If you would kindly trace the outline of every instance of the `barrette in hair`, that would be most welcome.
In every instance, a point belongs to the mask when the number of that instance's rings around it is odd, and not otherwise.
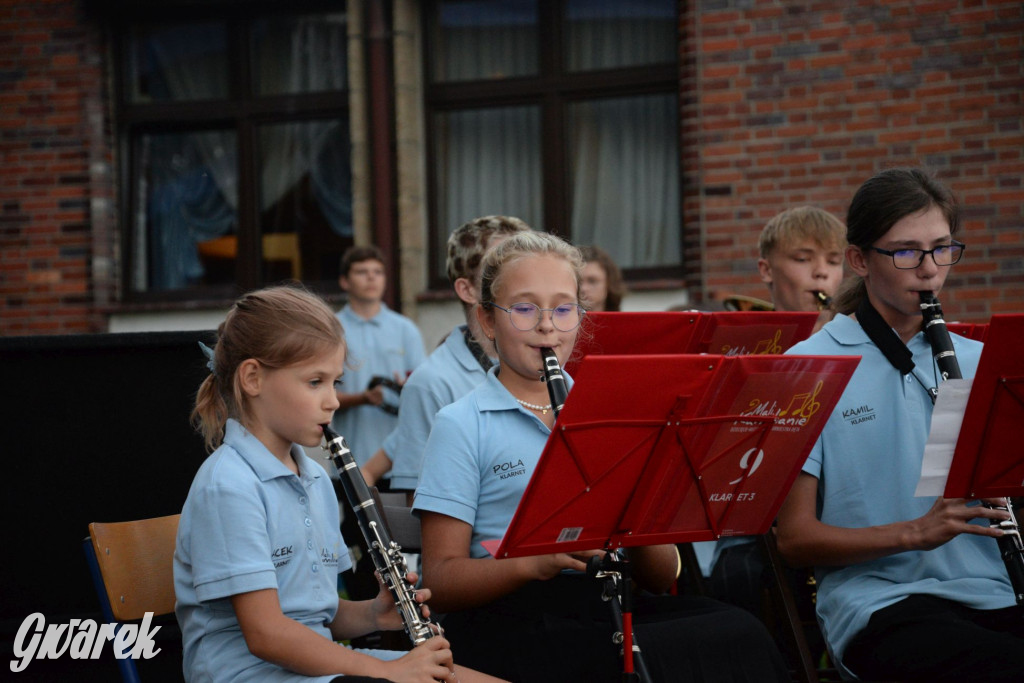
[[[211,373],[215,374],[214,350],[200,341],[198,343],[201,350],[208,360],[206,365]]]

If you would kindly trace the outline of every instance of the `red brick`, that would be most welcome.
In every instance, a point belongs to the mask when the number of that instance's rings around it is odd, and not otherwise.
[[[1022,81],[1020,70],[1022,6],[1018,0],[932,1],[885,0],[874,3],[804,3],[797,14],[784,3],[751,3],[716,12],[683,2],[680,85],[683,239],[689,261],[683,273],[694,301],[707,301],[715,291],[765,295],[754,269],[757,235],[764,220],[797,201],[822,205],[841,216],[858,184],[880,168],[898,163],[929,163],[948,180],[968,210],[967,233],[971,255],[954,276],[948,314],[984,322],[994,312],[1021,312],[1024,295],[1020,266],[1024,164]],[[101,330],[100,307],[81,304],[94,296],[117,296],[117,282],[92,282],[90,259],[94,248],[116,238],[115,224],[94,224],[90,200],[103,197],[117,206],[116,178],[122,177],[107,137],[93,153],[85,136],[89,111],[110,112],[110,103],[98,100],[109,65],[102,63],[107,46],[89,44],[96,27],[81,25],[80,0],[7,0],[0,9],[0,35],[13,37],[0,45],[0,73],[22,69],[25,75],[0,91],[0,130],[5,135],[0,168],[0,207],[16,201],[27,223],[3,223],[0,283],[0,335]],[[74,259],[38,255],[67,243],[91,256]],[[112,163],[110,172],[90,178],[91,160]],[[36,141],[69,143],[58,150],[33,150]],[[84,208],[61,209],[60,199],[85,200]],[[28,278],[54,277],[59,282],[26,284]],[[16,316],[5,302],[19,300]]]

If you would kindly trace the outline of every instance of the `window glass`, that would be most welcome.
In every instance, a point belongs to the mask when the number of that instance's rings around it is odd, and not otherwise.
[[[678,45],[675,0],[636,0],[626,3],[615,0],[568,0],[566,28],[567,36],[566,60],[568,69],[574,71],[634,66],[675,62]]]
[[[275,17],[256,21],[252,32],[254,89],[258,95],[289,94],[342,90],[347,87],[347,41],[346,16],[343,12],[334,14]]]
[[[476,216],[498,213],[518,215],[536,228],[567,235],[577,244],[595,244],[609,251],[630,278],[677,278],[682,256],[679,150],[678,7],[676,0],[517,2],[501,3],[504,13],[491,13],[492,3],[480,1],[432,0],[425,3],[425,53],[435,77],[425,84],[431,176],[430,209],[430,283],[435,287],[444,282],[445,241],[453,228]]]
[[[435,49],[432,70],[433,81],[457,81],[507,78],[535,74],[538,68],[538,33],[537,0],[452,0],[440,3],[434,38]]]
[[[127,95],[131,103],[203,100],[228,97],[229,79],[227,60],[227,36],[224,24],[212,22],[190,25],[171,25],[138,27],[131,32],[129,53]]]
[[[288,279],[325,280],[336,278],[341,255],[352,236],[351,180],[349,130],[347,119],[270,125],[260,128],[260,214],[261,234],[260,245],[262,278],[267,283]]]
[[[212,299],[294,277],[325,293],[337,291],[337,269],[342,251],[353,242],[346,15],[343,11],[314,12],[301,0],[296,5],[224,18],[227,10],[217,2],[189,13],[205,15],[189,23],[173,10],[147,7],[137,23],[128,22],[120,52],[123,98],[115,120],[123,122],[124,168],[133,174],[123,213],[131,218],[126,247],[125,298],[134,301]]]
[[[599,245],[613,255],[622,268],[643,268],[679,264],[681,252],[678,159],[676,127],[676,96],[666,94],[639,97],[613,98],[575,103],[569,106],[569,144],[572,217],[571,232],[574,243]]]
[[[435,253],[441,255],[436,272],[444,272],[445,245],[449,234],[458,226],[477,217],[496,214],[517,216],[537,230],[543,229],[540,148],[540,113],[538,107],[510,107],[466,110],[438,114],[435,119],[436,198],[439,224]]]
[[[135,182],[136,214],[133,221],[131,289],[136,292],[163,291],[234,282],[237,247],[237,144],[233,133],[221,131],[141,135],[137,150],[139,173]]]

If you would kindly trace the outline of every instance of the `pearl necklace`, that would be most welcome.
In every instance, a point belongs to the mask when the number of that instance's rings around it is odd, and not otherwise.
[[[515,400],[520,404],[526,407],[536,411],[541,411],[544,416],[547,412],[552,409],[552,404],[549,403],[548,405],[544,406],[539,405],[530,403],[517,398]]]

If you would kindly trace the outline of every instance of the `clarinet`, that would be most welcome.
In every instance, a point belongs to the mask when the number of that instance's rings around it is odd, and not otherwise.
[[[924,331],[932,349],[935,362],[943,379],[961,379],[962,375],[949,332],[946,326],[940,304],[932,292],[920,291],[919,295],[921,312],[924,320]]]
[[[323,428],[326,443],[325,447],[338,470],[345,495],[356,516],[360,528],[366,540],[375,568],[392,595],[403,622],[405,631],[415,646],[440,632],[440,628],[422,616],[421,607],[414,599],[415,590],[406,577],[408,568],[400,546],[391,538],[381,513],[372,495],[344,438],[325,424]]]
[[[819,310],[823,310],[830,307],[832,304],[833,299],[826,294],[822,291],[819,290],[814,292],[814,294],[818,302]]]
[[[949,332],[946,326],[940,304],[932,292],[921,291],[919,294],[925,334],[933,351],[934,360],[943,379],[961,379],[962,375]],[[983,503],[987,508],[1001,510],[1009,513],[1009,519],[991,523],[989,527],[1001,529],[1004,533],[997,540],[1001,556],[1006,567],[1018,606],[1024,607],[1024,548],[1012,501],[1007,496],[1005,506]],[[933,389],[933,402],[938,391]]]
[[[541,380],[546,382],[553,412],[556,419],[565,402],[568,392],[567,384],[564,377],[555,352],[550,348],[541,348],[541,355],[544,365]]]

